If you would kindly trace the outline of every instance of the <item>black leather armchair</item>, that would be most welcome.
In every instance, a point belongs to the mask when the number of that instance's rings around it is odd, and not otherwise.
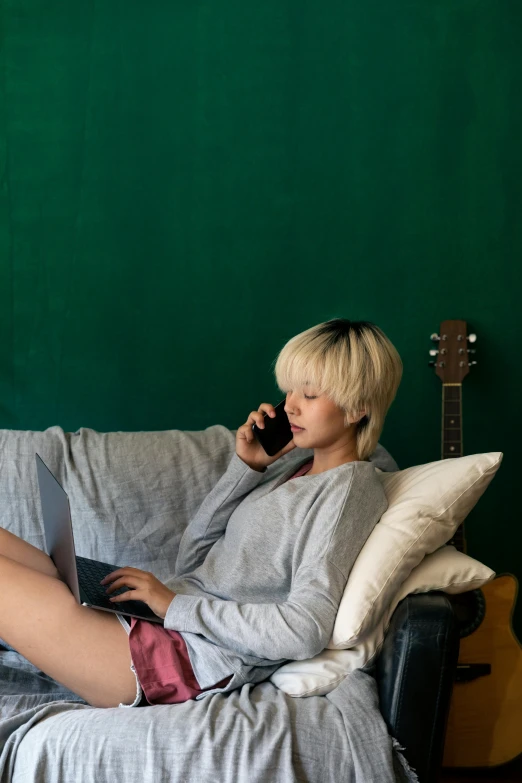
[[[405,749],[403,753],[418,776],[420,783],[434,783],[440,779],[447,723],[459,652],[459,624],[448,596],[439,590],[426,593],[409,595],[399,603],[392,617],[379,657],[369,671],[377,680],[381,712],[390,732]]]

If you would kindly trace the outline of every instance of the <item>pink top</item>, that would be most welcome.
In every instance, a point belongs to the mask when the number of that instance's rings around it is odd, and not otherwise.
[[[289,480],[293,478],[298,477],[307,473],[311,468],[313,464],[313,458],[312,458],[302,466],[296,473],[289,477],[288,481]]]
[[[200,688],[193,671],[185,642],[180,633],[174,630],[166,629],[162,625],[138,618],[130,617],[131,627],[128,638],[132,660],[148,704],[180,703],[194,698],[203,691],[218,687],[223,687],[232,679],[232,675],[217,683],[204,689]],[[313,464],[312,458],[287,480],[304,475],[310,470]]]

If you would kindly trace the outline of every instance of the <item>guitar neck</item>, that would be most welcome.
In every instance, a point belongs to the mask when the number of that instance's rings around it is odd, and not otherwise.
[[[463,456],[462,417],[462,383],[442,383],[442,432],[441,459]],[[452,539],[448,542],[461,552],[466,553],[466,544],[464,532],[464,523],[462,523],[456,531]]]

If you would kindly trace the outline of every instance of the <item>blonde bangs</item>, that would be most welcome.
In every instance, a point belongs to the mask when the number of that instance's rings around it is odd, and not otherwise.
[[[275,373],[277,385],[284,393],[296,389],[303,389],[307,386],[312,386],[321,393],[325,393],[326,389],[325,378],[325,363],[321,352],[309,336],[311,329],[291,339],[284,347],[277,358],[275,365]]]

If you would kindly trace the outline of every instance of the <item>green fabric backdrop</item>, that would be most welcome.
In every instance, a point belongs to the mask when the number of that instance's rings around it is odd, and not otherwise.
[[[522,576],[520,504],[514,491],[518,483],[521,309],[522,245],[522,4],[505,0],[333,1],[326,3],[280,0],[109,2],[3,0],[0,10],[0,428],[41,430],[56,423],[71,432],[84,425],[99,430],[202,429],[217,422],[236,429],[262,401],[279,401],[270,365],[286,340],[308,327],[334,316],[373,320],[386,332],[404,358],[404,378],[381,439],[402,467],[440,458],[441,383],[428,365],[431,334],[445,318],[462,318],[478,336],[476,365],[463,384],[464,452],[504,451],[504,465],[466,523],[468,552],[497,570]],[[522,599],[514,615],[522,639]]]

